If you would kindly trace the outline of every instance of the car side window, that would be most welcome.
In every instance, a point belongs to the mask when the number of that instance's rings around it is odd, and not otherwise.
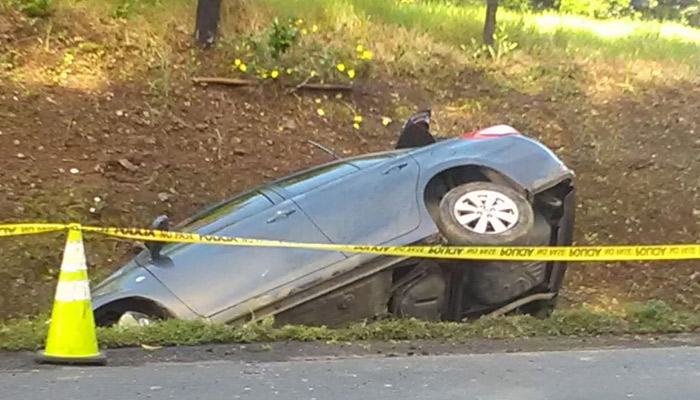
[[[218,221],[224,226],[243,219],[267,208],[274,204],[263,194],[254,190],[226,200],[202,211],[181,224],[179,229],[190,231],[194,231]]]
[[[381,163],[389,161],[394,158],[403,154],[406,153],[406,150],[398,150],[400,151],[393,150],[395,151],[390,151],[365,155],[352,158],[347,160],[347,162],[352,164],[361,169],[365,169]]]
[[[228,199],[203,210],[173,228],[174,231],[197,232],[206,226],[205,233],[215,233],[221,229],[242,220],[266,209],[273,205],[272,201],[266,196],[256,190],[253,190]],[[177,243],[171,242],[164,245],[160,253],[165,256],[188,244],[181,242]]]
[[[344,162],[329,164],[300,173],[275,183],[277,186],[284,189],[290,194],[294,196],[304,193],[322,185],[329,183],[349,174],[357,171],[357,168]]]

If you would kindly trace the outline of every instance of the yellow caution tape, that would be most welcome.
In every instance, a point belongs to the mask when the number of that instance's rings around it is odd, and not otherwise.
[[[0,225],[0,237],[14,236],[43,233],[63,230],[67,228],[67,224],[55,224],[33,223],[27,224],[20,224]]]
[[[297,248],[364,253],[392,256],[447,259],[513,261],[576,261],[580,262],[593,261],[639,261],[700,259],[700,244],[658,245],[588,246],[444,246],[436,245],[414,246],[380,246],[337,244],[292,242],[260,239],[204,235],[193,233],[166,231],[136,228],[124,228],[81,226],[77,224],[15,224],[13,225],[0,225],[0,236],[8,236],[46,232],[64,229],[80,229],[86,232],[92,232],[114,237],[134,240],[185,243],[197,243],[240,246]]]

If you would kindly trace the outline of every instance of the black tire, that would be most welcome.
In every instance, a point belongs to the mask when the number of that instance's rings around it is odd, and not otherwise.
[[[516,245],[532,245],[530,234],[535,223],[535,216],[532,206],[524,197],[514,190],[508,187],[489,182],[473,182],[453,188],[441,199],[439,219],[436,223],[440,231],[450,244],[459,245],[499,245],[503,246]],[[509,262],[475,261],[466,266],[469,270],[468,289],[469,295],[481,304],[490,305],[502,304],[521,295],[541,283],[544,278],[546,264],[541,262]],[[506,232],[484,234],[474,232],[464,227],[458,222],[453,210],[458,200],[467,193],[479,190],[486,190],[499,192],[514,202],[518,212],[518,221]]]
[[[442,198],[439,208],[439,217],[436,223],[440,231],[450,244],[459,245],[514,245],[528,236],[534,224],[534,213],[531,205],[524,197],[514,190],[505,186],[489,182],[473,182],[458,186],[452,189]],[[515,225],[507,231],[502,233],[482,234],[474,232],[461,225],[453,211],[458,200],[466,194],[478,190],[487,190],[499,192],[512,200],[518,209],[519,217]]]

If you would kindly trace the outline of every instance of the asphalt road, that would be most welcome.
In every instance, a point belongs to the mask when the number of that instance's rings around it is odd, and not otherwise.
[[[370,357],[251,363],[231,361],[208,361],[192,363],[158,363],[133,366],[90,368],[61,367],[48,369],[0,372],[0,398],[18,400],[70,399],[74,400],[149,399],[215,400],[246,399],[373,399],[484,399],[500,400],[559,399],[573,400],[638,399],[695,399],[700,397],[700,347],[661,348],[454,355],[374,358]]]

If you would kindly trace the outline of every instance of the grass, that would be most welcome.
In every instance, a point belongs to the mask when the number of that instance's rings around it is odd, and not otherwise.
[[[514,60],[534,66],[547,63],[598,62],[594,69],[608,61],[629,63],[628,68],[638,76],[660,70],[658,65],[645,65],[644,61],[659,62],[676,70],[671,76],[695,76],[700,59],[700,30],[673,23],[624,19],[602,21],[579,16],[511,11],[504,8],[499,11],[498,49],[494,55],[500,58],[515,52],[518,56],[495,62],[483,58],[484,52],[480,42],[484,11],[482,1],[426,0],[240,0],[223,3],[218,50],[205,56],[207,66],[217,65],[217,73],[259,78],[279,69],[284,78],[302,81],[312,72],[324,79],[343,82],[350,80],[334,68],[340,62],[355,70],[359,79],[370,79],[377,76],[406,77],[438,82],[453,78],[456,73],[476,66],[485,68],[492,77],[510,83],[528,79],[527,72],[503,78],[497,76],[508,72]],[[117,80],[127,80],[147,74],[151,93],[159,95],[167,102],[172,84],[195,75],[200,68],[198,52],[192,48],[185,49],[193,54],[183,56],[179,51],[190,41],[183,34],[193,31],[195,0],[100,0],[51,0],[52,15],[45,22],[47,34],[41,49],[22,49],[28,53],[13,58],[55,58],[54,67],[47,72],[30,64],[18,68],[10,55],[0,58],[0,65],[16,65],[10,75],[16,81],[30,83],[44,80],[93,90],[107,86]],[[267,45],[270,27],[276,18],[284,22],[291,18],[304,20],[304,28],[318,27],[318,32],[305,36],[280,58],[274,57]],[[104,28],[95,39],[101,50],[86,54],[76,52],[67,39],[60,40],[66,29],[97,19],[105,21]],[[355,48],[359,42],[375,53],[371,62],[355,59]],[[232,65],[234,59],[243,59],[249,70],[244,74]],[[126,59],[115,60],[114,53],[127,55]],[[17,4],[12,0],[0,0],[0,4]],[[283,71],[288,69],[295,71],[289,78]],[[70,57],[71,65],[66,64],[66,56]]]
[[[154,346],[193,345],[211,343],[238,343],[284,341],[323,341],[408,340],[431,339],[457,341],[475,338],[503,339],[520,337],[577,335],[674,333],[694,331],[700,327],[700,315],[674,310],[662,301],[655,300],[644,303],[628,304],[623,311],[600,311],[585,306],[577,308],[556,311],[550,319],[541,320],[528,316],[485,317],[472,322],[461,323],[451,322],[426,322],[413,319],[383,320],[372,322],[359,322],[343,328],[334,328],[291,325],[275,327],[273,319],[269,318],[263,321],[236,327],[220,324],[206,324],[202,322],[169,320],[142,327],[113,327],[96,329],[100,346],[108,348],[128,347],[144,345]],[[0,324],[0,350],[11,351],[40,349],[44,344],[47,326],[45,318],[11,320]]]
[[[429,35],[433,40],[458,48],[480,40],[485,11],[482,1],[432,0],[241,0],[223,4],[222,35],[244,35],[268,25],[274,17],[291,17],[311,20],[322,25],[326,32],[332,32],[338,40],[354,43],[359,38],[380,42],[393,41],[395,30],[408,29],[413,36]],[[532,54],[552,56],[554,51],[560,55],[576,54],[589,57],[667,60],[675,60],[695,64],[699,61],[700,30],[670,22],[642,21],[629,19],[597,20],[581,16],[555,14],[550,12],[539,13],[521,12],[500,8],[498,22],[510,39],[518,44],[519,48]],[[52,0],[52,9],[58,14],[73,10],[88,10],[104,18],[119,18],[133,21],[135,26],[148,27],[159,37],[164,37],[171,25],[184,24],[191,30],[196,0],[170,0],[166,3],[161,0]]]
[[[700,31],[679,24],[623,19],[604,21],[578,16],[549,13],[521,13],[501,8],[498,15],[498,21],[510,38],[526,51],[539,55],[551,55],[551,52],[608,58],[618,58],[671,59],[697,64],[700,39]],[[453,1],[341,0],[261,0],[278,14],[317,19],[321,18],[354,34],[373,23],[382,23],[414,30],[419,33],[427,33],[435,39],[457,46],[480,40],[484,14],[483,2],[469,3]]]

